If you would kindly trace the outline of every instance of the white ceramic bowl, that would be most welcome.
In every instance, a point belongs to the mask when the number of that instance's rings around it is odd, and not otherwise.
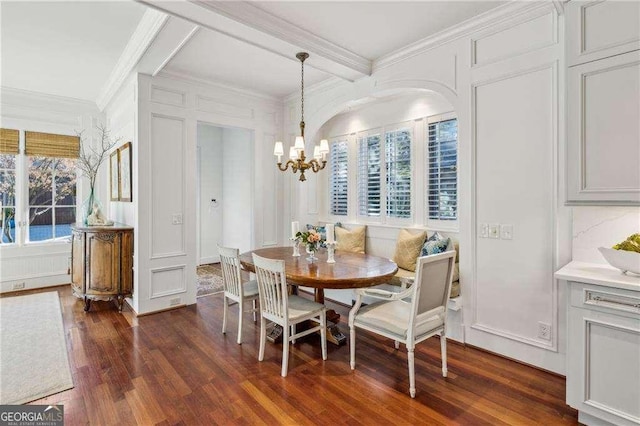
[[[618,250],[610,248],[600,247],[598,249],[609,264],[614,267],[620,269],[624,274],[628,271],[636,274],[640,274],[640,253],[622,250]]]

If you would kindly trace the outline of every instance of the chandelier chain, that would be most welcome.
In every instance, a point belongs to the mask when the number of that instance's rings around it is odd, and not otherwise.
[[[304,122],[304,60],[302,60],[301,63],[301,121]]]

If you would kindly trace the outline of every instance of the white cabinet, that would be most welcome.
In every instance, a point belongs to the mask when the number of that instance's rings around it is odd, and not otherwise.
[[[567,189],[566,199],[568,204],[609,204],[640,205],[640,49],[640,2],[602,1],[584,2],[570,2],[567,8],[566,54],[568,67],[567,74]]]
[[[567,307],[568,312],[567,365],[567,381],[566,398],[568,404],[579,411],[579,422],[589,425],[640,425],[640,278],[623,275],[620,271],[604,266],[572,263],[556,273],[556,278],[567,279],[568,287]]]

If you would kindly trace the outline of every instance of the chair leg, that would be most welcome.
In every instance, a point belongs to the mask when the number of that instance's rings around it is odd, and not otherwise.
[[[326,335],[327,331],[326,322],[326,310],[323,310],[320,316],[321,326],[321,343],[322,355],[322,359],[325,360],[327,359],[327,339]]]
[[[282,338],[283,350],[282,366],[281,377],[287,377],[289,352],[290,338],[289,334],[290,330],[289,326],[285,325],[283,328],[283,340]]]
[[[265,318],[261,316],[261,320],[260,339],[260,343],[258,360],[262,362],[264,358],[264,354],[266,339],[266,320]]]
[[[291,342],[293,343],[291,344],[295,344],[296,342],[295,336],[296,332],[296,324],[292,324],[291,327],[291,336],[293,337]]]
[[[415,386],[415,378],[414,355],[414,349],[413,344],[409,344],[411,345],[407,345],[408,357],[409,376],[410,386],[410,397],[415,398],[416,391]]]
[[[445,332],[443,332],[440,337],[441,347],[442,369],[442,371],[443,377],[447,377],[448,370],[447,367],[447,346],[446,337],[444,333]]]
[[[237,344],[241,344],[242,342],[242,335],[243,315],[244,305],[242,300],[240,300],[238,304],[239,306],[239,312],[238,327]]]
[[[253,299],[252,303],[253,313],[253,319],[254,323],[257,322],[256,302],[256,299]]]
[[[228,313],[227,314],[228,308],[228,300],[226,296],[223,296],[223,315],[222,334],[226,334],[227,317]]]
[[[350,365],[352,370],[356,369],[355,368],[355,326],[350,326]]]

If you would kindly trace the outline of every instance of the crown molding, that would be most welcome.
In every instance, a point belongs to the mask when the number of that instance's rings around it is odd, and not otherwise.
[[[406,60],[410,58],[474,33],[488,27],[497,25],[511,20],[521,15],[529,13],[546,8],[553,9],[558,7],[555,4],[555,0],[549,1],[512,1],[506,4],[469,19],[435,34],[410,44],[394,52],[384,55],[373,61],[372,69],[373,73],[385,68]]]
[[[98,113],[100,112],[95,102],[88,100],[69,97],[25,90],[4,86],[0,86],[0,100],[3,105],[11,105],[28,107],[32,108],[37,105],[48,105],[47,108],[54,106],[54,110],[72,112],[80,114],[87,113]]]
[[[246,1],[218,1],[186,0],[202,7],[287,42],[291,44],[308,50],[331,61],[353,70],[363,75],[370,75],[372,67],[371,61],[289,22],[281,18],[271,14]]]
[[[279,105],[283,102],[281,98],[263,93],[253,91],[242,87],[236,86],[210,79],[196,77],[189,74],[174,71],[162,70],[157,75],[157,77],[175,80],[190,84],[205,86],[213,89],[226,91],[233,95],[243,96],[253,98],[263,102],[265,101]]]
[[[129,75],[134,69],[167,21],[168,15],[154,9],[149,8],[145,12],[130,39],[119,58],[110,75],[106,82],[102,88],[96,102],[100,110],[104,110]]]

